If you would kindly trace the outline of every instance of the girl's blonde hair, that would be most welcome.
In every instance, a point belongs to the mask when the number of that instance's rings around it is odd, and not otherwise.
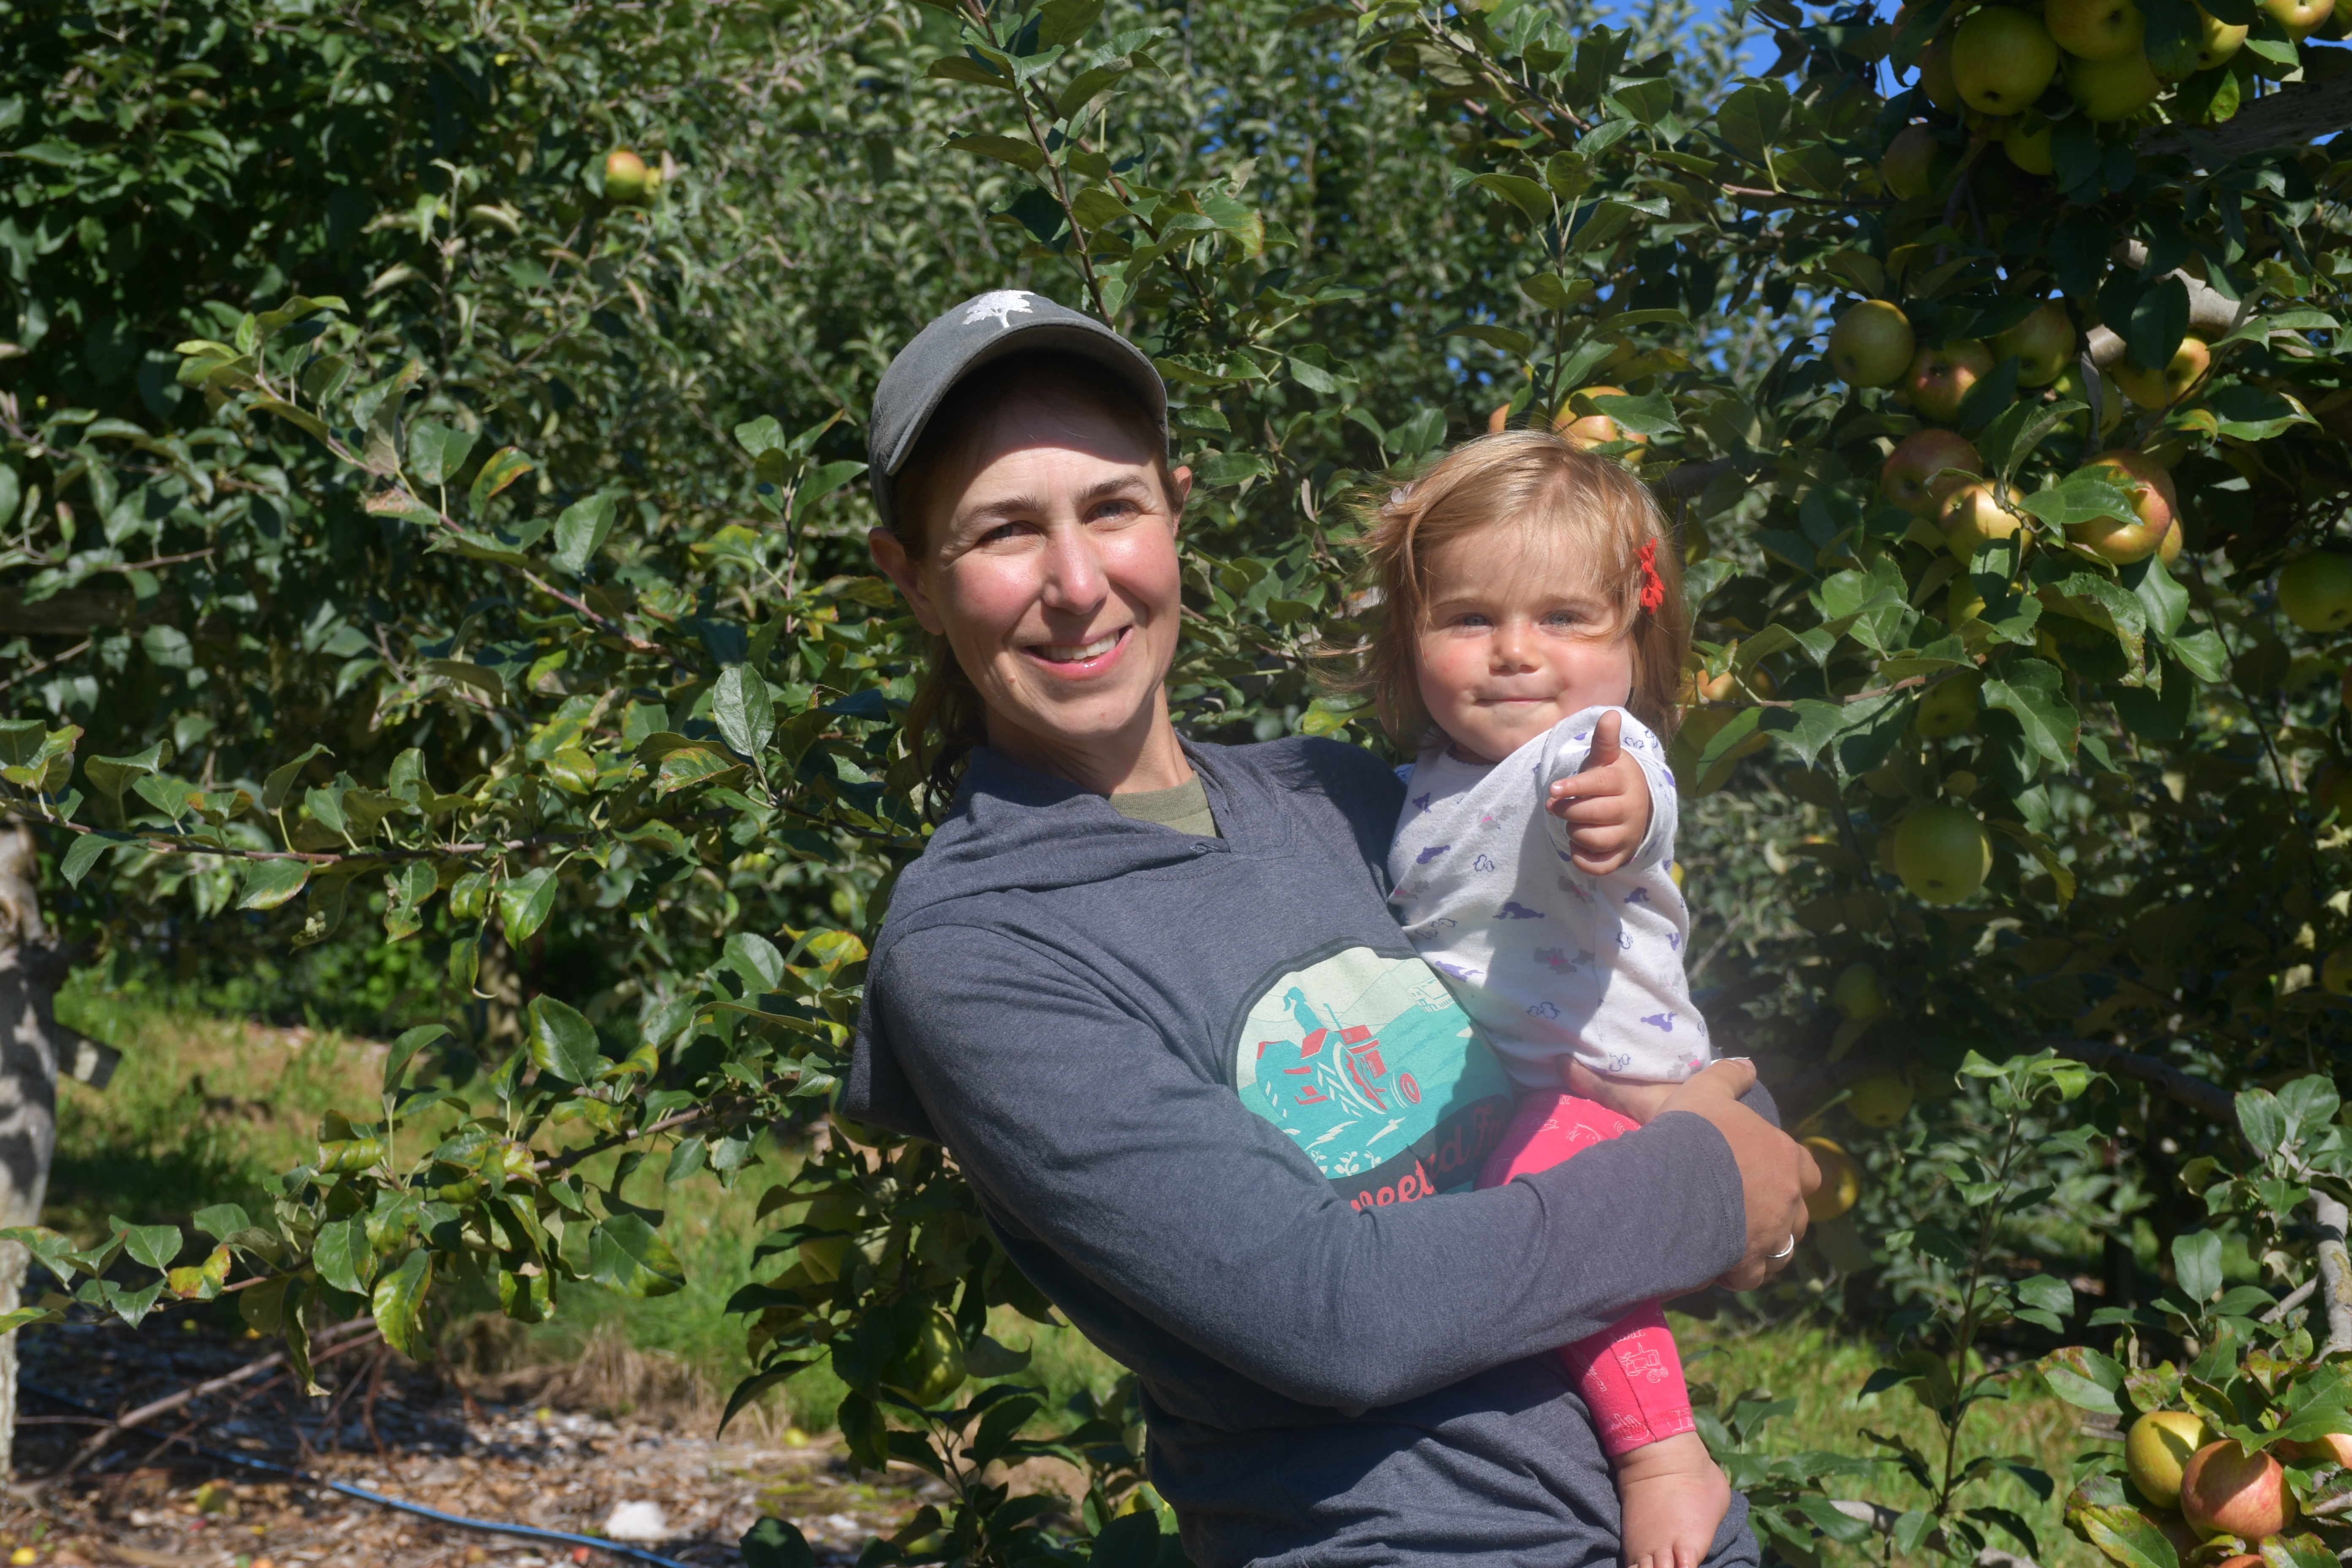
[[[1613,635],[1629,636],[1634,675],[1628,710],[1662,738],[1670,738],[1679,718],[1678,694],[1691,636],[1682,596],[1679,556],[1666,519],[1646,486],[1616,462],[1583,452],[1551,430],[1518,430],[1477,437],[1454,448],[1412,479],[1365,509],[1361,546],[1379,602],[1378,624],[1352,688],[1370,695],[1392,739],[1407,748],[1426,743],[1434,726],[1421,699],[1415,648],[1432,594],[1431,562],[1445,546],[1492,527],[1515,526],[1532,538],[1569,547],[1619,609]],[[1645,586],[1654,607],[1643,607]],[[1645,545],[1652,571],[1643,568]]]

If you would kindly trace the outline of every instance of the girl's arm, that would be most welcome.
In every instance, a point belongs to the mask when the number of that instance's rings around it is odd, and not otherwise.
[[[1621,709],[1595,709],[1579,714],[1559,728],[1559,744],[1553,756],[1546,804],[1556,840],[1578,868],[1597,877],[1623,870],[1643,871],[1671,859],[1678,816],[1676,795],[1663,743],[1637,720]]]

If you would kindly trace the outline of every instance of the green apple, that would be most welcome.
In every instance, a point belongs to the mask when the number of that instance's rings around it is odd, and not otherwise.
[[[2135,0],[2048,0],[2043,11],[2043,22],[2052,38],[2067,53],[2086,59],[2109,59],[2140,47],[2145,35],[2145,20]]]
[[[2334,9],[2334,0],[2262,0],[2262,8],[2281,25],[2290,37],[2299,40],[2315,31],[2328,20]]]
[[[1857,963],[1849,966],[1840,973],[1830,993],[1831,1004],[1847,1018],[1858,1022],[1866,1022],[1885,1015],[1889,1010],[1877,973],[1867,963]]]
[[[2144,408],[2162,409],[2177,402],[2203,379],[2210,365],[2210,352],[2204,342],[2191,336],[2184,338],[2162,371],[2150,370],[2127,358],[2117,363],[2111,374],[2128,399]]]
[[[1959,486],[1948,496],[1937,515],[1948,551],[1963,564],[1970,561],[1979,546],[2017,535],[2021,525],[2016,515],[2000,506],[1990,486],[1980,482]]]
[[[1951,66],[1951,47],[1948,37],[1938,37],[1922,49],[1917,60],[1918,82],[1932,105],[1948,111],[1958,110],[1962,102]]]
[[[652,192],[654,177],[644,160],[631,149],[621,147],[609,152],[604,163],[604,195],[615,203],[633,204],[644,201]]]
[[[1954,35],[1950,67],[1960,97],[1969,107],[1992,115],[2014,114],[2033,103],[2049,85],[2060,65],[2060,49],[2041,20],[2021,7],[1991,5],[1970,15]]]
[[[2340,946],[2330,952],[2324,962],[2322,969],[2322,983],[2325,989],[2337,995],[2352,995],[2352,946]]]
[[[1864,1079],[1853,1086],[1846,1103],[1847,1111],[1865,1127],[1883,1130],[1896,1125],[1911,1109],[1916,1095],[1906,1079],[1888,1072]]]
[[[2011,163],[2025,173],[2046,176],[2054,173],[2054,159],[2052,148],[2053,124],[2040,114],[2029,110],[2003,121],[2000,134],[2001,146]]]
[[[1928,687],[1919,700],[1912,719],[1913,729],[1924,739],[1937,740],[1963,734],[1974,729],[1981,706],[1982,674],[1966,669],[1948,676]]]
[[[2280,573],[2276,592],[2279,607],[2295,626],[2307,632],[2334,633],[2352,625],[2352,556],[2324,550],[2305,553],[2287,564]]]
[[[2206,1443],[2207,1434],[2202,1420],[2193,1414],[2178,1411],[2151,1411],[2138,1416],[2129,1428],[2125,1443],[2127,1475],[2140,1495],[2161,1509],[2179,1505],[2183,1472],[2189,1460]]]
[[[1964,806],[1937,803],[1910,811],[1896,826],[1892,847],[1893,869],[1914,895],[1931,905],[1949,906],[1968,898],[1982,885],[1992,866],[1991,840],[1976,815]]]
[[[2018,378],[2021,386],[2038,387],[2055,382],[2074,359],[2077,333],[2063,304],[2047,300],[2019,324],[1995,335],[1990,343],[1998,360],[2014,356],[2020,361]],[[2047,151],[2048,131],[2046,121],[2042,135],[2043,151]]]
[[[1888,192],[1899,199],[1913,199],[1928,194],[1941,184],[1938,164],[1948,164],[1945,147],[1925,125],[1909,125],[1894,136],[1879,165],[1881,178]]]
[[[1879,494],[1891,503],[1921,519],[1934,516],[1952,491],[1967,481],[1964,476],[1982,474],[1983,461],[1973,445],[1956,432],[1929,426],[1907,435],[1883,462]]]
[[[1920,349],[1914,354],[1904,379],[1904,389],[1914,406],[1925,416],[1946,424],[1955,420],[1969,392],[1995,367],[1991,353],[1980,341],[1962,339]]]
[[[2123,419],[2126,398],[2111,375],[2102,372],[2099,375],[2099,425],[2102,437],[2111,434]],[[2093,402],[2077,361],[2066,366],[2053,384],[2053,389],[2060,397],[2088,405]],[[2075,424],[2079,430],[2080,419],[2078,416]]]
[[[2163,89],[2143,51],[2137,50],[2105,60],[2069,60],[2066,72],[2066,89],[2086,118],[2095,122],[2120,121],[2135,116],[2155,100]]]
[[[2227,61],[2241,48],[2250,30],[2247,26],[2233,26],[2221,22],[2200,6],[2198,10],[2201,29],[2196,64],[2200,69],[2210,69]]]
[[[1849,309],[1834,326],[1828,340],[1828,357],[1832,369],[1843,380],[1858,388],[1892,385],[1913,362],[1916,340],[1908,320],[1898,307],[1884,300],[1865,300]]]
[[[1947,592],[1944,614],[1945,622],[1949,628],[1956,631],[1979,617],[1986,606],[1987,601],[1969,576],[1963,575],[1954,579]]]
[[[2178,498],[2169,473],[2149,455],[2137,450],[2118,449],[2103,453],[2075,471],[2100,475],[2134,498],[2131,517],[2098,517],[2067,525],[2069,538],[2111,563],[2123,566],[2158,553],[2168,566],[2179,554],[2183,543],[2178,522]]]

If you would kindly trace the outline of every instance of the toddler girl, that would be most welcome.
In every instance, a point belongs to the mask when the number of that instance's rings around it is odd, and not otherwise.
[[[1385,607],[1365,679],[1391,732],[1421,742],[1390,857],[1392,900],[1406,932],[1494,1045],[1520,1090],[1519,1108],[1480,1185],[1547,1167],[1651,1119],[1676,1085],[1708,1067],[1706,1026],[1690,1002],[1682,963],[1689,916],[1670,872],[1677,805],[1664,746],[1688,641],[1676,563],[1662,517],[1644,486],[1615,463],[1582,453],[1549,431],[1517,431],[1467,441],[1379,508],[1366,542]],[[1729,1488],[1696,1432],[1678,1353],[1654,1302],[1562,1352],[1616,1472],[1629,1568],[1696,1568],[1728,1508]],[[1707,1077],[1735,1095],[1750,1079],[1729,1068]]]

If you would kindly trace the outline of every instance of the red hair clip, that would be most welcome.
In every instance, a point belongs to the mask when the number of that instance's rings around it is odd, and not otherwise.
[[[1640,605],[1644,612],[1655,614],[1665,603],[1665,587],[1654,563],[1659,542],[1653,538],[1643,542],[1636,559],[1643,579],[1639,596]]]

